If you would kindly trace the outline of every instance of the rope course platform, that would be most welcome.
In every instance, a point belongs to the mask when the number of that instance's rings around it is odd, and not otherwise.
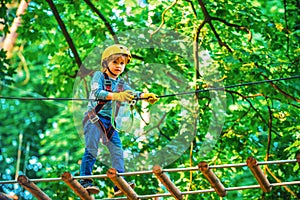
[[[300,185],[300,179],[296,181],[271,183],[264,174],[260,166],[262,165],[281,164],[298,164],[300,167],[300,154],[297,154],[296,160],[283,160],[259,162],[253,157],[249,157],[245,163],[234,164],[212,165],[211,166],[206,162],[202,161],[195,167],[184,168],[162,169],[159,165],[154,166],[152,170],[139,171],[133,172],[119,173],[113,168],[108,169],[106,174],[86,176],[73,176],[68,172],[64,172],[60,178],[52,178],[30,179],[24,175],[19,176],[17,180],[4,181],[0,181],[0,184],[20,184],[25,189],[38,199],[45,200],[51,200],[51,198],[40,189],[35,183],[42,182],[52,182],[63,181],[69,186],[80,199],[87,200],[95,200],[94,196],[90,196],[88,192],[81,185],[78,181],[78,179],[83,179],[88,178],[99,179],[108,178],[123,192],[126,197],[112,198],[103,198],[106,199],[114,199],[112,200],[125,199],[135,200],[140,199],[148,199],[162,197],[172,197],[177,200],[182,200],[184,195],[191,195],[195,194],[216,192],[221,197],[226,196],[228,191],[252,189],[262,189],[262,191],[266,193],[271,191],[272,187],[295,185]],[[211,169],[235,168],[239,167],[248,167],[258,182],[258,185],[231,187],[225,188],[218,178]],[[184,172],[190,172],[192,171],[200,171],[209,182],[212,188],[203,190],[185,191],[180,191],[165,173]],[[144,174],[154,174],[161,184],[165,186],[169,193],[165,193],[145,195],[138,195],[122,177],[127,176],[146,175]],[[0,193],[0,199],[2,200],[10,199],[7,195]]]

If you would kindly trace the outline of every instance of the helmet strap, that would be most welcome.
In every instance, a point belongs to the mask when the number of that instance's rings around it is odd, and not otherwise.
[[[108,70],[110,74],[116,77],[118,76],[112,72],[109,67],[107,61],[104,61],[102,65],[103,65],[104,68]]]
[[[107,68],[110,74],[116,77],[118,76],[112,72],[109,68],[108,66]]]

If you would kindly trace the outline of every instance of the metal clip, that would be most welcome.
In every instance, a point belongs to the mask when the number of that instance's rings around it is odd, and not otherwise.
[[[137,101],[134,99],[130,101],[128,101],[128,102],[130,106],[134,106],[135,105]]]
[[[134,106],[136,104],[137,100],[137,96],[138,95],[134,94],[134,98],[130,101],[128,101],[128,103],[130,106]]]
[[[93,115],[95,116],[91,116],[90,119],[90,120],[93,124],[97,122],[99,119],[98,115]]]

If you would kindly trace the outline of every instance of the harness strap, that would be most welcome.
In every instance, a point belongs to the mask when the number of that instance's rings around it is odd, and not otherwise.
[[[106,141],[109,141],[113,135],[113,134],[115,130],[113,125],[111,125],[107,128],[105,128],[105,127],[100,119],[99,120],[98,114],[107,102],[109,102],[109,100],[98,100],[98,102],[97,104],[92,111],[88,112],[88,117],[91,122],[95,124],[104,131],[106,139]],[[112,83],[109,77],[106,73],[103,73],[104,77],[104,86],[106,91],[111,92],[112,92]],[[119,92],[124,90],[124,81],[121,79],[118,84],[118,88],[117,89]],[[117,102],[116,110],[117,108],[116,117],[121,105],[121,102]],[[110,122],[115,124],[115,121]],[[98,123],[99,125],[99,126],[97,125]]]
[[[105,80],[104,78],[104,80],[105,90],[109,92],[112,92],[111,86],[112,84],[111,80],[110,80],[108,75],[106,74],[108,73],[103,73],[104,75]]]
[[[103,73],[104,77],[104,87],[105,87],[104,89],[109,92],[112,92],[112,84],[111,80],[110,80],[108,75],[105,73]],[[98,103],[93,110],[94,110],[97,115],[99,112],[103,107],[109,100],[98,100]]]
[[[106,140],[104,141],[109,141],[112,137],[115,130],[111,125],[107,128],[105,128],[105,127],[101,120],[99,118],[98,123],[104,132],[105,134]]]

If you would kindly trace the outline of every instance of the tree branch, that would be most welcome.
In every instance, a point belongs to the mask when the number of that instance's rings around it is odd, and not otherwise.
[[[212,23],[213,20],[219,21],[225,24],[225,25],[237,28],[241,30],[248,31],[249,35],[248,40],[249,42],[252,38],[252,36],[250,30],[245,27],[230,23],[222,19],[215,17],[210,16],[210,15],[207,10],[204,4],[203,0],[198,0],[198,4],[199,3],[203,13],[204,14],[204,18],[203,25],[201,23],[201,27],[200,30],[204,25],[204,24],[208,23],[210,26],[214,34],[217,39],[219,44],[221,47],[225,47],[229,52],[232,52],[231,48],[224,42],[221,39],[215,28]]]
[[[281,183],[282,181],[278,178],[276,176],[269,168],[268,165],[265,165],[265,167],[269,174],[275,179],[277,183]],[[297,194],[292,191],[292,190],[288,188],[289,187],[285,185],[283,186],[285,189],[286,190],[292,195],[297,198]]]
[[[217,39],[219,44],[221,47],[225,47],[231,54],[233,51],[229,46],[227,43],[223,42],[221,38],[220,37],[220,36],[217,32],[211,21],[208,22],[208,23],[210,26],[214,34]]]
[[[266,161],[268,160],[270,153],[271,144],[272,136],[272,126],[273,122],[272,111],[270,105],[266,106],[268,107],[269,118],[268,123],[268,139],[267,150],[265,160]]]
[[[288,1],[284,0],[284,15],[285,27],[287,34],[286,33],[287,39],[287,45],[286,49],[287,47],[286,54],[289,59],[289,53],[288,55],[289,51],[289,42],[290,44],[289,37],[289,30],[288,26],[287,13],[287,2]]]
[[[80,71],[79,71],[78,75],[82,78],[89,74],[92,70],[87,69],[83,64],[82,66],[82,62],[76,49],[72,39],[69,34],[65,25],[60,17],[56,7],[52,0],[46,0],[48,3],[57,21],[70,48],[73,54],[78,67],[79,67]]]
[[[136,140],[133,141],[137,141],[140,138],[146,135],[151,131],[155,129],[158,129],[159,133],[159,138],[162,135],[163,136],[170,141],[171,141],[171,138],[163,133],[160,128],[160,126],[164,121],[164,120],[166,117],[167,113],[164,113],[163,115],[157,124],[153,126],[138,137],[134,139]]]
[[[194,141],[195,140],[191,141],[190,150],[189,159],[190,163],[190,167],[191,167],[195,166],[193,164],[193,155],[194,145]],[[194,122],[193,126],[194,128],[194,133],[193,131],[194,138],[197,134],[197,123],[199,115],[199,113],[196,113],[196,116],[194,116],[195,121]],[[189,184],[187,191],[190,191],[192,189],[193,177],[193,173],[194,172],[190,171],[190,175]],[[187,200],[188,198],[188,194],[185,199]],[[198,99],[197,95],[196,98]]]
[[[266,122],[266,121],[259,112],[253,105],[252,103],[249,99],[248,100],[246,96],[244,96],[238,92],[230,90],[225,90],[226,92],[236,94],[244,99],[248,102],[250,106],[258,115],[265,124]]]
[[[169,141],[173,140],[170,138],[170,137],[163,133],[164,132],[160,129],[159,125],[157,128],[159,131],[159,135],[160,133],[159,139],[161,135],[162,136],[163,136]]]
[[[194,44],[193,46],[194,50],[193,48],[194,54],[194,60],[196,72],[196,80],[200,78],[201,76],[200,72],[199,71],[199,55],[198,57],[199,49],[199,41],[200,31],[205,24],[205,21],[204,21],[198,26],[194,39]]]
[[[236,24],[230,23],[223,19],[216,17],[211,17],[212,21],[213,20],[219,21],[230,27],[234,27],[243,31],[248,32],[248,41],[249,43],[252,39],[252,34],[250,30],[246,27],[241,26]]]
[[[276,85],[274,83],[270,82],[269,82],[271,86],[275,89],[280,93],[284,95],[284,96],[297,102],[300,102],[300,99],[297,98],[287,93]],[[262,75],[263,76],[265,80],[269,80],[266,76]]]
[[[105,17],[93,4],[90,0],[84,0],[89,7],[99,16],[104,23],[106,27],[110,33],[113,37],[115,43],[118,44],[119,44],[119,40],[117,36],[113,30],[112,26],[109,23]]]
[[[112,36],[114,40],[115,43],[118,44],[120,43],[118,37],[114,31],[112,27],[108,21],[105,17],[95,6],[90,0],[84,0],[89,7],[99,16],[104,23],[109,32]],[[135,55],[132,54],[132,57],[139,60],[143,61],[144,59],[145,58]]]
[[[193,3],[191,0],[187,0],[185,1],[189,2],[192,8],[194,15],[195,18],[197,18],[197,13]]]
[[[177,2],[177,0],[175,0],[171,5],[164,10],[161,16],[162,20],[160,25],[154,32],[150,34],[150,38],[152,38],[152,36],[158,32],[164,24],[165,20],[164,21],[164,17],[167,11],[173,7]]]

